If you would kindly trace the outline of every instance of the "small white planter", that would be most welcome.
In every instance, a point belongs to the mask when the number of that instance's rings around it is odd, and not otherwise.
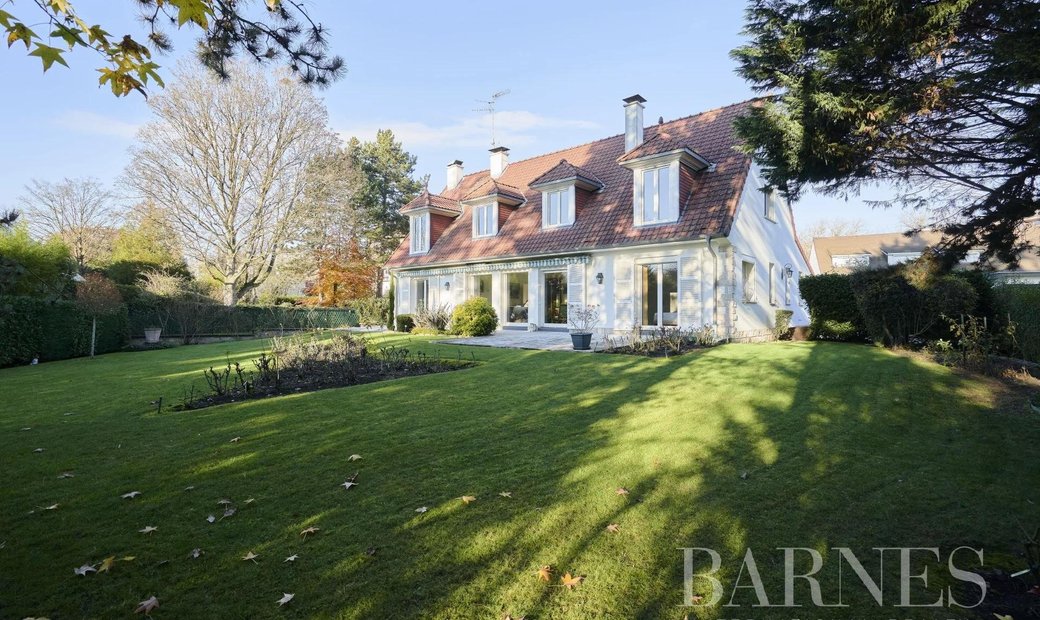
[[[144,333],[145,343],[150,344],[158,344],[160,341],[161,332],[161,328],[145,328]]]

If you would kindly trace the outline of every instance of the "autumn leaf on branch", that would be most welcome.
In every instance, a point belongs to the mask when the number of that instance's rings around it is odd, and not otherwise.
[[[140,602],[134,612],[135,614],[139,613],[150,614],[150,612],[159,607],[159,602],[156,596],[154,595],[149,598]]]
[[[562,585],[569,590],[571,590],[578,585],[584,580],[584,576],[577,575],[573,575],[569,572],[566,572],[560,579]]]
[[[551,580],[551,576],[553,572],[551,565],[544,565],[537,571],[537,575],[543,582],[548,582]]]

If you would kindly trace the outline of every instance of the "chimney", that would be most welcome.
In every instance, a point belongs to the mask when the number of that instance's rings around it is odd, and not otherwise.
[[[490,149],[490,174],[493,179],[497,179],[501,176],[508,165],[508,155],[509,149],[505,147],[500,146]]]
[[[456,188],[463,178],[463,162],[459,160],[455,160],[447,166],[446,188],[449,190]]]
[[[623,99],[625,112],[625,151],[628,152],[642,144],[643,140],[643,103],[647,100],[637,94]]]

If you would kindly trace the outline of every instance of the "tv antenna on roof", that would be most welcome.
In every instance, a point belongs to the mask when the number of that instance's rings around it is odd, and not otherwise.
[[[479,102],[485,104],[486,107],[475,109],[473,111],[487,112],[490,114],[491,124],[491,146],[496,147],[495,122],[495,116],[497,100],[511,93],[511,89],[505,89],[500,91],[496,92],[491,95],[489,100],[476,100]]]

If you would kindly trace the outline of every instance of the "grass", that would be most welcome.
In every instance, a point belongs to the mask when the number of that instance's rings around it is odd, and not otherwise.
[[[1039,526],[1036,455],[1040,424],[1031,414],[1000,411],[992,383],[957,376],[944,368],[868,347],[819,343],[724,346],[675,359],[465,348],[484,364],[462,371],[158,415],[149,403],[162,394],[168,404],[208,365],[256,357],[264,342],[250,341],[101,356],[0,371],[0,617],[127,617],[139,601],[157,595],[156,618],[312,617],[321,618],[538,618],[847,617],[849,609],[756,609],[750,587],[735,596],[742,607],[690,610],[682,604],[682,547],[714,547],[724,558],[722,581],[732,584],[747,546],[753,549],[771,598],[782,597],[782,546],[853,548],[871,571],[873,546],[983,547],[988,563],[1014,563],[1020,523]],[[878,609],[863,589],[846,584],[841,595],[854,611],[913,617],[956,617],[964,610]],[[587,577],[574,591],[540,582],[535,573],[545,563]],[[388,340],[454,357],[457,349],[429,344],[430,338],[388,336]],[[76,576],[74,567],[128,554],[109,573]],[[240,510],[233,518],[208,524],[222,498],[234,499]],[[830,563],[821,578],[827,603],[837,598],[836,571]],[[945,575],[933,568],[930,595],[934,599]],[[359,486],[347,491],[338,485],[357,470]],[[282,609],[274,603],[285,591],[296,598]],[[298,533],[311,525],[322,529],[304,541]],[[239,559],[250,550],[260,555],[256,563]],[[131,501],[119,497],[132,489],[143,493]],[[800,602],[808,603],[807,587],[799,585]],[[465,506],[459,496],[479,498]]]

